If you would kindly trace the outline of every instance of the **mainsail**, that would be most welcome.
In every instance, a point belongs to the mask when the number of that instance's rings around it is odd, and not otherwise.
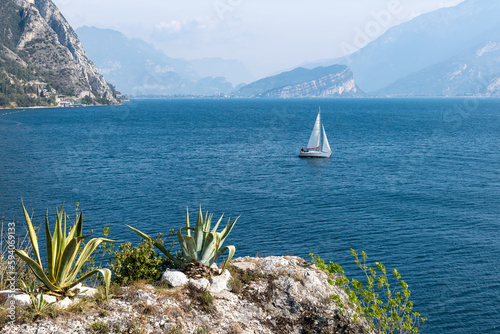
[[[321,151],[330,153],[331,151],[331,149],[327,138],[326,133],[324,129],[324,126],[322,126],[323,132],[323,143]]]
[[[307,148],[310,149],[319,149],[321,145],[320,143],[321,131],[320,112],[319,110],[315,124],[308,143]]]

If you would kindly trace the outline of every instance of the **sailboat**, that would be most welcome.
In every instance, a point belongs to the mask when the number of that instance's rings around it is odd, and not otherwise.
[[[319,108],[319,111],[306,149],[300,149],[299,157],[324,158],[329,158],[332,153],[326,134],[324,127],[321,123],[321,117],[320,115],[321,111]],[[321,142],[321,133],[322,131],[323,139],[321,144]]]

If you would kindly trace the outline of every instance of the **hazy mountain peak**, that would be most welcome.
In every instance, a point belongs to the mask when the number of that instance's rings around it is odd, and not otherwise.
[[[89,55],[109,81],[115,84],[119,90],[132,96],[139,95],[214,95],[231,92],[233,88],[232,83],[240,83],[242,79],[251,80],[252,76],[241,62],[234,60],[227,60],[219,58],[208,58],[196,60],[189,60],[177,59],[169,57],[152,45],[139,38],[130,39],[118,31],[93,27],[83,27],[76,30]]]

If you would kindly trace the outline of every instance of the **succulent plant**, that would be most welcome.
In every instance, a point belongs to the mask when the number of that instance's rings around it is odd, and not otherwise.
[[[86,243],[78,259],[76,260],[79,250],[80,244],[91,235],[82,236],[83,221],[81,210],[74,225],[66,236],[66,215],[63,215],[63,206],[58,211],[53,234],[51,235],[47,211],[45,219],[47,264],[47,270],[44,270],[39,250],[38,237],[34,229],[30,218],[23,204],[22,205],[30,239],[36,259],[32,259],[24,250],[15,250],[16,254],[26,263],[36,276],[43,284],[45,289],[57,294],[63,295],[68,294],[69,289],[88,278],[99,273],[103,276],[107,297],[109,289],[111,274],[109,269],[102,269],[98,268],[84,274],[79,274],[83,266],[92,253],[99,245],[102,241],[117,242],[112,240],[104,238],[94,238]],[[64,219],[64,226],[61,225]]]
[[[226,260],[223,266],[225,268],[235,253],[235,247],[231,245],[222,247],[222,245],[234,226],[239,217],[232,222],[228,221],[222,232],[217,232],[218,227],[223,218],[223,214],[218,220],[214,228],[210,231],[213,214],[207,213],[203,216],[200,204],[195,227],[191,227],[189,221],[189,212],[186,208],[186,226],[181,228],[177,233],[177,237],[184,255],[188,262],[194,261],[199,262],[207,266],[211,266],[218,258],[224,254],[226,250],[229,252]],[[181,233],[186,230],[186,234]],[[193,235],[191,237],[191,231],[193,231]]]
[[[207,213],[203,216],[200,204],[197,220],[194,227],[190,226],[188,209],[186,209],[186,226],[182,227],[177,233],[177,238],[181,247],[184,258],[189,262],[199,262],[206,266],[210,266],[217,261],[218,258],[228,251],[228,256],[223,267],[224,269],[235,253],[235,247],[231,245],[222,247],[223,243],[232,229],[239,217],[232,222],[228,221],[225,228],[221,232],[217,232],[217,228],[222,220],[223,214],[218,220],[214,228],[210,230],[213,215]],[[143,238],[153,240],[157,248],[165,254],[168,258],[172,260],[177,267],[181,267],[181,261],[173,255],[160,243],[156,241],[151,237],[144,233],[128,225],[127,226],[137,233]],[[184,230],[187,233],[183,234]]]

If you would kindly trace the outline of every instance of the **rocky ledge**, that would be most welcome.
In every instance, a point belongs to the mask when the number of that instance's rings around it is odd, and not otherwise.
[[[301,258],[290,256],[278,257],[273,256],[260,258],[246,257],[233,260],[225,271],[209,279],[202,277],[187,278],[182,272],[167,270],[158,285],[138,284],[113,290],[113,295],[109,302],[97,300],[92,296],[74,302],[72,306],[60,307],[60,311],[51,318],[41,319],[31,324],[8,324],[2,329],[6,333],[86,333],[90,332],[109,333],[366,333],[365,327],[359,323],[353,323],[348,316],[340,314],[338,308],[328,296],[335,294],[345,297],[345,293],[327,282],[327,275]]]

